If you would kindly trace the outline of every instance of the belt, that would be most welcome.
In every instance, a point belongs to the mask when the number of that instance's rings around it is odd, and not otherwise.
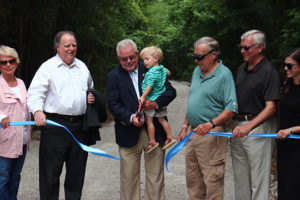
[[[256,117],[255,115],[249,114],[247,115],[237,115],[234,117],[233,118],[234,120],[241,121],[250,121]]]
[[[220,126],[224,126],[224,124],[219,124],[221,125],[216,125],[215,128]],[[191,126],[192,129],[195,129],[198,125],[194,126]]]
[[[49,113],[45,112],[46,116],[52,118],[60,119],[68,122],[77,122],[84,119],[84,115],[74,115],[76,116],[68,115],[63,115],[55,113]]]

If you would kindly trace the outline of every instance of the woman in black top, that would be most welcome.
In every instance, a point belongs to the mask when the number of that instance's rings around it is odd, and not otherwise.
[[[278,181],[278,200],[300,199],[300,139],[285,139],[290,134],[300,134],[300,48],[296,48],[286,56],[284,65],[284,69],[286,72],[286,78],[284,91],[284,95],[280,103],[280,129],[277,135],[277,159]]]

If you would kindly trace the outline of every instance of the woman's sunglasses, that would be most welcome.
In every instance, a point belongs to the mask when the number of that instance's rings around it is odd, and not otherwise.
[[[290,71],[292,69],[293,65],[297,65],[296,64],[284,63],[284,67],[285,65]]]
[[[7,65],[8,62],[10,65],[11,65],[16,63],[16,59],[14,59],[10,60],[0,61],[0,65]]]

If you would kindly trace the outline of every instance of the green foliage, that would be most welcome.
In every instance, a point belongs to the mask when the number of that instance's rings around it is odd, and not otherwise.
[[[193,43],[202,36],[212,36],[220,43],[221,51],[221,58],[224,64],[230,68],[234,74],[242,61],[240,53],[236,46],[240,41],[240,37],[246,30],[257,29],[264,31],[267,37],[267,49],[265,54],[279,67],[284,57],[292,48],[299,47],[300,35],[299,36],[300,19],[299,0],[286,1],[282,0],[200,0],[88,0],[54,0],[50,1],[42,0],[37,1],[29,0],[0,0],[0,20],[1,24],[0,43],[16,48],[21,59],[21,63],[17,73],[25,82],[28,86],[36,70],[45,60],[54,55],[53,48],[53,37],[58,31],[69,29],[76,33],[79,46],[78,57],[87,64],[91,72],[97,89],[105,92],[106,74],[119,64],[116,58],[115,46],[119,40],[126,38],[134,39],[140,49],[152,45],[156,45],[162,48],[164,55],[163,64],[172,71],[172,79],[189,80],[196,64],[190,55],[193,51]]]
[[[300,29],[300,10],[293,8],[294,9],[287,10],[287,16],[289,20],[287,22],[281,31],[281,42],[279,50],[279,52],[278,52],[281,57],[284,57],[287,53],[289,51],[293,48],[299,47],[300,43],[300,35],[299,37]]]
[[[278,60],[282,60],[278,51],[285,52],[293,46],[299,46],[299,29],[300,25],[299,18],[299,5],[298,1],[265,0],[261,1],[247,0],[193,0],[177,1],[172,0],[167,1],[170,8],[169,20],[175,27],[177,35],[173,35],[174,39],[165,42],[164,46],[168,46],[168,52],[170,52],[172,57],[177,57],[167,61],[168,65],[175,66],[175,74],[176,78],[187,79],[187,75],[191,73],[195,64],[188,56],[193,50],[192,43],[201,37],[208,35],[213,37],[219,41],[221,49],[221,58],[226,65],[235,73],[238,67],[242,62],[240,53],[236,46],[240,41],[240,36],[246,31],[252,29],[258,29],[264,31],[267,36],[267,49],[265,53],[275,64],[279,64]],[[288,10],[292,7],[292,11]],[[182,73],[183,66],[185,67]]]

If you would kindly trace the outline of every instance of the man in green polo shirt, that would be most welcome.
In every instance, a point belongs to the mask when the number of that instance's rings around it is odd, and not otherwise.
[[[220,54],[219,45],[217,41],[210,37],[202,37],[194,43],[194,51],[193,58],[198,65],[193,72],[191,83],[189,96],[187,104],[186,116],[181,130],[177,138],[178,141],[182,140],[187,134],[187,129],[190,124],[195,134],[187,141],[186,164],[186,179],[188,192],[190,200],[207,199],[205,200],[216,199],[223,199],[224,183],[225,163],[227,148],[227,138],[219,136],[208,135],[207,132],[225,132],[225,127],[224,123],[232,118],[238,112],[237,103],[234,80],[231,72],[218,58]]]

